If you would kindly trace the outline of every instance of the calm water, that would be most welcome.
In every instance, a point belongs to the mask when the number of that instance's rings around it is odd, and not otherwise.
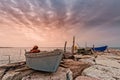
[[[10,57],[10,62],[13,63],[14,62],[25,61],[25,55],[24,57],[25,51],[26,49],[28,51],[32,48],[0,48],[0,66],[6,64],[10,63],[9,62],[9,55]],[[61,47],[42,47],[38,49],[42,50],[40,51],[46,51],[44,50],[48,51],[51,51],[58,48],[59,49],[64,49]],[[120,47],[118,48],[119,47],[115,47],[115,49],[120,49]],[[67,48],[67,51],[70,51],[70,48]]]
[[[9,62],[9,55],[10,57],[10,62],[13,63],[14,62],[25,61],[25,55],[24,57],[25,51],[25,50],[28,51],[32,48],[0,48],[0,66],[6,64],[10,63]],[[42,48],[38,48],[42,51],[51,51],[58,48],[59,49],[64,49],[61,47],[40,47]],[[69,51],[69,48],[68,49]]]
[[[120,49],[120,47],[109,47],[115,49]]]

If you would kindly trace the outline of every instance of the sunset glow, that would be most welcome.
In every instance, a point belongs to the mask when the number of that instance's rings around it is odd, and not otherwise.
[[[89,46],[92,46],[93,44],[98,45],[108,45],[113,46],[115,47],[120,46],[120,17],[120,1],[118,0],[68,0],[18,0],[1,0],[0,3],[0,46],[4,47],[8,46],[9,47],[27,47],[32,46],[36,44],[40,46],[41,47],[53,47],[58,46],[63,47],[65,41],[68,41],[68,46],[72,46],[72,37],[76,35],[76,41],[80,46],[84,46],[85,42],[87,42]]]

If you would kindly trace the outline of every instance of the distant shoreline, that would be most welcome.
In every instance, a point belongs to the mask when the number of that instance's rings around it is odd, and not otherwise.
[[[0,47],[1,48],[15,48],[13,47]]]
[[[0,47],[1,48],[32,48],[30,47]],[[65,48],[63,47],[38,47],[41,48]],[[109,49],[113,48],[111,49],[120,49],[120,47],[108,47]],[[68,47],[66,48],[70,48],[72,47]],[[83,48],[85,47],[80,47]],[[91,48],[91,47],[90,46],[90,48]]]

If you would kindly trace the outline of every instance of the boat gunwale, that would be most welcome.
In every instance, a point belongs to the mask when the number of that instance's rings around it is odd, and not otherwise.
[[[27,53],[24,55],[28,58],[34,58],[43,57],[54,56],[62,54],[61,52],[56,52],[58,53],[52,52],[48,52],[50,53]]]

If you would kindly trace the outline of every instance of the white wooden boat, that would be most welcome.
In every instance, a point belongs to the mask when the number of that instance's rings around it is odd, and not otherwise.
[[[35,70],[43,71],[48,72],[56,72],[58,68],[62,58],[63,54],[63,52],[59,50],[55,50],[57,51],[47,52],[34,53],[30,53],[26,52],[25,56],[26,58],[26,62],[27,66]]]

